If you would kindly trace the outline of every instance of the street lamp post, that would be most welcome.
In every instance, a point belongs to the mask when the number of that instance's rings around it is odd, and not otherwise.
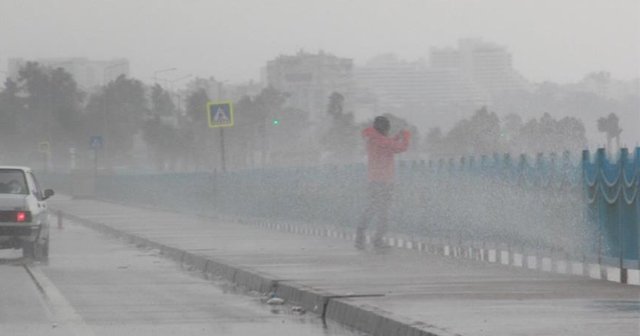
[[[107,65],[103,67],[103,73],[102,84],[103,86],[106,85],[106,76],[107,70],[120,66],[128,64],[128,62],[122,61],[124,62],[120,62]]]
[[[169,85],[169,92],[177,97],[177,109],[179,114],[181,115],[181,100],[182,98],[180,93],[176,92],[174,94],[173,85],[174,83],[193,77],[192,73],[184,76],[168,81]]]
[[[102,84],[103,90],[103,105],[103,128],[102,135],[103,139],[107,140],[108,138],[107,134],[108,130],[108,123],[109,125],[107,114],[107,92],[108,92],[106,87],[107,83],[106,79],[108,70],[124,65],[128,64],[128,62],[124,61],[122,62],[114,63],[106,65],[103,68]],[[110,164],[109,155],[109,143],[103,146],[103,160],[105,164]],[[94,161],[96,172],[97,170],[97,161],[98,159],[97,154],[97,150],[94,150],[95,162]]]
[[[177,70],[177,68],[174,67],[170,68],[162,69],[154,71],[153,75],[154,83],[157,83],[158,79],[157,75],[160,73],[168,72]]]
[[[107,133],[109,130],[109,119],[107,111],[107,103],[108,97],[107,93],[109,92],[106,87],[107,83],[107,70],[115,68],[129,63],[127,62],[119,62],[106,65],[102,68],[102,88],[104,91],[102,97],[102,136],[106,143],[103,146],[103,158],[104,164],[111,165],[111,153],[109,149],[110,142]],[[95,159],[94,163],[96,172],[97,174],[98,164],[98,151],[94,150]]]
[[[179,81],[180,81],[193,77],[192,73],[184,76],[170,80],[168,82],[170,85],[170,90],[173,90],[173,84]]]

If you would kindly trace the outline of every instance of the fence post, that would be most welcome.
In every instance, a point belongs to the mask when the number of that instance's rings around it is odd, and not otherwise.
[[[63,229],[63,214],[61,210],[57,210],[57,225],[58,229]]]
[[[625,245],[624,241],[625,237],[624,235],[625,231],[623,226],[624,222],[624,207],[625,203],[624,188],[625,188],[624,171],[628,155],[628,149],[624,148],[620,150],[620,156],[618,161],[619,169],[618,183],[621,193],[618,197],[617,202],[617,208],[618,214],[617,219],[618,223],[619,251],[620,283],[625,284],[628,282],[627,277],[627,270],[624,265],[624,249]]]

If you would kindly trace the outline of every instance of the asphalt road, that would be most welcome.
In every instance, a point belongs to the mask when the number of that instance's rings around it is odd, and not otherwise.
[[[145,250],[67,222],[63,230],[52,229],[51,254],[48,263],[33,263],[22,259],[20,251],[0,250],[0,335],[81,335],[85,336],[100,335],[280,335],[363,335],[331,323],[324,324],[316,314],[294,312],[291,306],[270,306],[262,303],[259,293],[244,293],[221,281],[204,278],[201,274],[184,269],[174,262],[163,258],[155,250]]]

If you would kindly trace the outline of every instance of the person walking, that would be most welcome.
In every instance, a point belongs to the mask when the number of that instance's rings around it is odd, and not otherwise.
[[[373,126],[361,131],[366,143],[368,162],[368,182],[369,203],[356,229],[355,247],[359,249],[365,249],[365,234],[367,227],[374,217],[377,217],[378,223],[372,242],[374,248],[378,249],[384,247],[382,239],[387,230],[389,210],[392,199],[393,182],[395,173],[394,155],[406,151],[409,145],[410,134],[407,130],[403,130],[394,136],[389,138],[390,122],[385,116],[379,116],[374,119]]]

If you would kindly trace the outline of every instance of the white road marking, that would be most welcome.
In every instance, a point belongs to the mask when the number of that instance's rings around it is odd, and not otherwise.
[[[60,327],[70,331],[73,335],[80,336],[95,336],[93,330],[86,324],[82,318],[59,290],[38,267],[24,267],[32,277],[41,291],[44,297],[50,313],[52,320]]]

